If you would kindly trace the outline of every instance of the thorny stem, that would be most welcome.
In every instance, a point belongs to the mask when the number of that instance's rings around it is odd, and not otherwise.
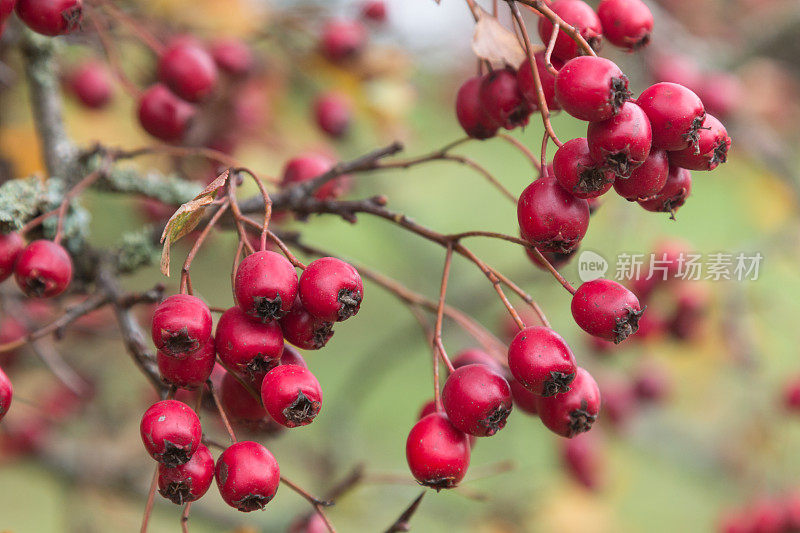
[[[280,481],[306,500],[312,505],[316,512],[324,522],[326,527],[330,533],[336,533],[335,529],[326,514],[323,508],[332,505],[332,502],[319,499],[310,494],[310,493],[295,483],[291,481],[284,476],[280,476]]]
[[[205,241],[213,228],[230,206],[230,202],[226,202],[216,211],[195,241],[192,247],[188,253],[181,272],[180,291],[183,294],[192,294],[193,291],[190,288],[189,269],[195,257],[202,245]]]
[[[217,409],[232,443],[235,444],[237,441],[234,431],[230,423],[226,413],[222,405],[217,391],[212,381],[209,379],[206,384],[212,396]]]

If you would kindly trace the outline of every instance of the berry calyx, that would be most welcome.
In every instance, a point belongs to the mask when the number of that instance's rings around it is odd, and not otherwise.
[[[287,162],[282,175],[281,186],[286,187],[311,180],[331,170],[335,166],[335,161],[325,155],[313,153],[308,153],[292,158]],[[321,200],[335,199],[346,193],[350,186],[351,180],[349,175],[343,175],[322,185],[314,193],[314,197]]]
[[[574,379],[578,368],[573,353],[562,337],[552,329],[541,326],[533,326],[521,330],[510,343],[508,351],[508,362],[511,373],[526,389],[540,396],[550,396],[569,391],[570,385]]]
[[[564,189],[552,175],[544,175],[533,182],[520,195],[517,206],[518,221],[523,238],[535,246],[541,251],[567,253],[575,249],[586,233],[589,221],[589,209],[586,200],[577,198]]]
[[[282,318],[291,308],[297,295],[298,285],[298,279],[294,267],[283,255],[269,251],[260,251],[246,257],[239,266],[235,277],[234,288],[234,293],[239,306],[251,318],[265,323]]]
[[[669,160],[672,165],[678,166],[686,169],[703,171],[715,169],[718,165],[727,161],[727,156],[731,143],[731,139],[722,123],[712,115],[706,114],[701,128],[698,133],[698,141],[696,146],[677,151],[669,152]]]
[[[0,419],[1,421],[9,410],[13,399],[13,387],[11,381],[2,369],[0,369]]]
[[[671,151],[680,150],[691,147],[696,148],[705,115],[705,111],[702,101],[695,93],[683,85],[667,82],[661,82],[653,85],[644,90],[636,101],[637,105],[644,111],[648,118],[652,129],[652,144],[653,148]]]
[[[181,37],[174,40],[161,55],[158,66],[158,76],[161,81],[180,98],[189,102],[198,102],[206,98],[213,90],[216,84],[218,76],[217,68],[213,58],[200,44],[190,37]]]
[[[10,277],[14,270],[15,263],[25,247],[22,237],[16,232],[5,234],[0,234],[0,282]]]
[[[263,509],[273,498],[277,492],[280,480],[280,471],[278,463],[268,449],[258,443],[250,441],[241,441],[230,446],[219,457],[216,466],[215,476],[220,495],[227,504],[243,512],[249,512]]]
[[[156,307],[153,314],[151,332],[152,339],[156,347],[165,354],[174,357],[181,359],[197,351],[210,341],[212,330],[212,321],[209,308],[204,302],[195,296],[183,294],[176,294],[167,298]]]
[[[683,205],[690,194],[691,190],[691,171],[682,168],[670,165],[669,171],[666,183],[659,193],[649,199],[637,201],[641,206],[648,211],[657,212],[667,212],[671,214],[671,218],[674,218],[675,212]]]
[[[216,357],[214,338],[212,337],[198,350],[182,359],[158,351],[157,356],[158,369],[162,379],[167,384],[186,389],[196,389],[203,386],[210,377],[215,365]]]
[[[196,413],[187,405],[177,400],[165,400],[153,404],[143,415],[140,426],[141,437],[146,449],[151,456],[159,462],[169,467],[179,466],[188,462],[201,443],[202,431],[199,419]]]
[[[138,108],[138,116],[140,124],[149,134],[166,142],[176,142],[183,139],[196,112],[195,107],[172,93],[167,87],[161,84],[155,84],[146,90],[140,97]]]
[[[218,321],[216,332],[216,350],[222,362],[229,368],[252,377],[267,372],[279,364],[283,348],[283,335],[280,327],[277,322],[262,323],[256,322],[247,316],[240,307],[236,306],[225,311]]]
[[[280,320],[280,326],[283,333],[283,338],[288,342],[299,348],[309,350],[315,350],[323,348],[334,334],[332,322],[321,320],[309,314],[298,297],[289,313]]]
[[[614,281],[601,278],[583,283],[573,295],[571,307],[573,317],[578,325],[589,334],[611,341],[617,344],[622,342],[629,336],[638,331],[638,323],[644,311],[635,295],[629,289]]]
[[[612,171],[619,177],[628,177],[632,170],[642,164],[650,153],[652,137],[651,125],[648,117],[640,107],[632,102],[625,102],[616,115],[606,120],[598,122],[590,122],[587,129],[587,141],[591,155],[596,163]]]
[[[334,138],[340,138],[346,135],[350,126],[352,112],[350,102],[344,95],[334,92],[329,92],[319,95],[313,104],[314,116],[316,123],[322,131]]]
[[[294,365],[281,365],[268,372],[264,378],[261,389],[261,395],[264,407],[273,419],[281,425],[291,428],[310,424],[320,411],[322,403],[322,392],[319,383],[314,375],[306,368]]]
[[[158,465],[158,481],[159,493],[165,498],[178,505],[198,500],[207,492],[214,478],[215,464],[211,454],[205,445],[200,444],[188,462],[174,467],[168,467],[163,464]]]
[[[439,490],[454,488],[463,479],[469,465],[471,451],[468,436],[453,426],[444,414],[436,412],[424,417],[413,426],[407,439],[406,448],[407,461],[412,474],[419,484]]]
[[[557,0],[548,6],[568,24],[574,27],[593,49],[597,51],[602,43],[602,33],[603,29],[599,18],[591,6],[581,0]],[[563,61],[567,61],[583,53],[578,44],[562,30],[559,30],[553,51],[553,56]],[[539,18],[538,32],[542,42],[546,44],[550,41],[554,27],[550,21],[543,16]]]
[[[298,294],[304,308],[313,316],[320,320],[331,322],[343,321],[358,313],[363,297],[363,287],[360,275],[353,266],[339,259],[332,257],[323,257],[312,262],[308,265],[300,276]]]
[[[65,291],[71,282],[73,269],[72,261],[68,253],[61,245],[49,240],[38,240],[30,243],[18,256],[14,267],[15,282],[26,295],[31,297],[46,298],[57,296]]]
[[[68,86],[77,99],[86,107],[92,109],[100,109],[106,106],[111,100],[113,96],[113,84],[111,76],[106,67],[102,63],[95,61],[88,61],[79,66],[70,73],[68,80]]]
[[[607,192],[613,185],[615,178],[614,173],[597,165],[591,156],[586,138],[581,137],[568,141],[558,148],[553,159],[553,172],[560,185],[575,197],[586,199],[599,196]]]
[[[555,81],[555,95],[563,110],[578,119],[588,121],[599,121],[606,120],[618,113],[621,107],[630,97],[631,93],[628,89],[628,79],[615,63],[607,59],[593,56],[581,56],[570,60],[560,69]]]
[[[503,377],[485,364],[470,364],[456,369],[448,378],[442,392],[442,403],[450,422],[459,430],[474,436],[491,436],[504,427],[508,416],[512,409],[512,399],[509,384]]]
[[[585,369],[578,367],[575,377],[570,386],[570,390],[548,397],[541,397],[537,404],[537,411],[540,418],[546,427],[555,433],[563,437],[571,438],[590,429],[596,420],[600,410],[601,399],[599,389],[594,379]]]
[[[544,51],[541,51],[534,54],[535,63],[539,76],[545,101],[550,111],[556,111],[561,109],[560,102],[556,99],[555,90],[555,85],[556,77],[546,68]],[[526,57],[521,64],[517,72],[517,80],[520,91],[528,103],[532,110],[538,109],[538,100],[534,78],[530,63]],[[564,64],[561,60],[551,57],[551,64],[556,71],[560,71]]]
[[[523,96],[520,90],[515,71],[511,67],[493,71],[482,78],[480,90],[480,101],[494,123],[508,130],[527,125],[532,109],[528,102]]]
[[[613,45],[629,51],[634,51],[642,48],[649,44],[654,23],[653,15],[648,7],[640,0],[602,0],[597,8],[597,14],[602,26],[602,32],[605,39]]]
[[[469,137],[476,139],[487,139],[495,136],[499,127],[489,115],[481,100],[480,95],[483,77],[477,76],[464,81],[456,96],[456,113],[459,123]]]
[[[669,171],[669,162],[666,151],[653,149],[643,163],[632,171],[629,177],[617,179],[614,183],[614,189],[622,197],[630,201],[650,198],[656,195],[665,186]]]
[[[365,28],[361,22],[354,20],[334,19],[328,21],[323,28],[320,45],[321,51],[326,58],[332,62],[336,63],[340,63],[352,60],[357,57],[366,45],[367,37],[367,33]]]
[[[32,30],[45,36],[54,36],[67,34],[79,29],[82,17],[82,0],[18,0],[15,7],[16,15]]]

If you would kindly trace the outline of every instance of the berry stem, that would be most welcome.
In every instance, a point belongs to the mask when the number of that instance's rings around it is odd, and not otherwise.
[[[437,314],[433,339],[434,359],[436,359],[438,353],[451,373],[455,370],[447,354],[442,341],[442,327],[447,288],[452,260],[453,250],[452,245],[448,245],[444,264],[439,298],[437,308]],[[435,385],[437,391],[438,389],[438,365],[435,364]]]
[[[129,29],[133,35],[149,48],[157,55],[161,55],[164,49],[164,45],[142,25],[118,8],[111,2],[107,0],[99,0],[99,2],[110,14],[114,18]]]
[[[272,213],[272,201],[265,187],[263,182],[257,175],[247,168],[242,167],[234,170],[235,173],[244,173],[249,175],[255,182],[264,201],[264,219],[260,237],[260,250],[263,251],[266,249],[266,239],[269,231],[268,228]]]
[[[243,216],[238,204],[235,193],[235,187],[234,180],[229,177],[228,182],[228,194],[230,205],[234,220],[234,222],[238,232],[240,241],[244,246],[248,254],[253,254],[255,250],[250,242],[242,221]]]
[[[283,240],[270,230],[267,230],[266,236],[274,243],[275,243],[291,263],[296,267],[304,270],[307,266],[299,260],[291,251],[283,241]],[[255,221],[243,215],[242,222],[255,227],[259,227]]]
[[[151,515],[154,502],[155,494],[158,484],[158,466],[156,466],[153,475],[147,498],[145,509],[143,515],[140,533],[146,533],[148,528],[149,520]]]
[[[184,506],[183,512],[181,518],[181,527],[182,533],[189,533],[189,528],[188,526],[190,509],[191,509],[192,502],[187,502]]]
[[[545,52],[544,59],[546,69],[554,76],[558,76],[558,72],[552,64],[552,55],[555,45],[558,36],[560,32],[560,24],[555,24],[549,41]]]
[[[205,241],[213,228],[230,206],[230,202],[226,202],[216,211],[195,241],[192,247],[188,253],[181,272],[180,291],[183,294],[192,294],[189,276],[189,269],[195,257],[202,245]]]
[[[212,381],[209,379],[206,383],[208,388],[211,393],[216,406],[230,439],[233,444],[238,443],[233,429],[222,405],[217,391]]]
[[[115,77],[125,91],[133,100],[138,101],[142,92],[138,86],[128,77],[123,68],[121,59],[112,39],[109,37],[107,29],[100,22],[101,16],[99,12],[95,10],[93,6],[85,5],[83,7],[84,12],[94,28],[109,64],[110,65]]]
[[[580,45],[586,55],[594,56],[598,55],[576,28],[568,24],[548,6],[546,2],[542,0],[506,0],[512,5],[516,2],[522,3],[551,21],[554,26],[560,27],[560,31],[562,31]],[[512,12],[514,11],[515,7],[512,7]]]
[[[336,533],[335,529],[326,514],[323,508],[332,505],[332,502],[323,500],[317,498],[295,483],[289,480],[285,476],[281,476],[280,481],[292,490],[309,502],[313,507],[316,512],[324,522],[326,527],[330,533]]]

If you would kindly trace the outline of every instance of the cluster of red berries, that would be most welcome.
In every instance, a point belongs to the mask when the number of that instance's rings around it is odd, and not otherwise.
[[[43,35],[54,36],[67,34],[79,28],[82,17],[82,0],[0,0],[0,34],[2,34],[5,23],[14,10],[19,19],[32,30]]]
[[[763,497],[742,507],[725,511],[719,518],[717,529],[718,533],[789,533],[800,531],[800,495],[796,492],[791,492],[787,494]]]
[[[319,383],[296,350],[284,345],[284,341],[303,349],[314,350],[323,348],[333,334],[333,325],[358,314],[363,297],[362,280],[354,267],[336,258],[323,257],[307,265],[299,279],[293,265],[284,256],[272,251],[260,251],[247,256],[237,268],[234,285],[235,305],[222,314],[212,336],[212,317],[208,306],[196,296],[184,294],[170,296],[157,306],[152,316],[152,338],[158,350],[158,366],[164,381],[172,386],[190,390],[202,388],[213,374],[217,356],[227,370],[221,378],[221,401],[227,413],[234,421],[248,423],[250,428],[264,429],[264,420],[267,415],[272,424],[289,428],[310,424],[321,410],[322,391]],[[148,451],[159,463],[159,485],[162,495],[177,503],[192,501],[202,496],[210,485],[214,464],[213,458],[201,442],[202,433],[198,416],[183,402],[167,399],[152,406],[142,419],[142,436]],[[267,449],[254,442],[240,442],[227,449],[217,461],[216,478],[220,492],[227,503],[243,512],[261,509],[274,496],[280,476],[277,462]]]

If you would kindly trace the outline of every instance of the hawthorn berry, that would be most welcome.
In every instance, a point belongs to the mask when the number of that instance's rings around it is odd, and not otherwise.
[[[727,156],[731,143],[731,139],[722,123],[712,115],[706,114],[701,128],[698,132],[698,141],[696,147],[689,147],[682,150],[669,152],[669,160],[671,164],[690,170],[714,170],[718,165],[727,161]]]
[[[639,106],[629,101],[624,103],[616,115],[610,119],[598,122],[590,122],[587,129],[587,141],[591,155],[595,162],[611,170],[619,177],[628,177],[632,170],[642,164],[650,153],[652,136],[651,126],[647,116]]]
[[[17,258],[14,268],[15,281],[21,290],[29,297],[47,298],[56,296],[64,292],[71,282],[73,269],[72,261],[68,253],[61,245],[49,240],[36,240],[27,245]]]
[[[512,396],[514,406],[526,413],[530,415],[536,415],[536,405],[538,396],[527,389],[518,381],[512,378],[508,381]]]
[[[470,364],[456,369],[447,379],[442,392],[442,403],[449,420],[459,430],[474,436],[491,436],[504,427],[508,416],[512,409],[512,397],[508,382],[490,367],[483,364]]]
[[[697,146],[700,130],[703,126],[705,111],[702,101],[695,93],[683,85],[667,82],[661,82],[650,86],[641,93],[636,103],[644,112],[649,120],[652,131],[652,148],[674,151]]]
[[[230,372],[225,372],[220,385],[220,400],[223,407],[230,420],[252,430],[258,430],[263,429],[268,425],[267,414],[262,405],[259,394],[264,374],[251,377],[247,376],[237,376]],[[250,390],[243,385],[240,380],[248,384]]]
[[[323,518],[316,511],[309,514],[300,516],[291,523],[286,533],[328,533],[329,530]]]
[[[322,30],[320,48],[323,55],[332,62],[339,63],[351,60],[358,56],[365,46],[367,39],[367,33],[365,27],[358,21],[354,20],[336,19],[332,19],[325,24]]]
[[[187,405],[182,402],[174,400],[163,400],[152,405],[143,415],[140,426],[141,437],[148,453],[159,462],[169,467],[179,466],[188,462],[201,443],[202,435],[201,425],[197,414]]]
[[[14,10],[15,5],[18,0],[0,0],[0,25],[9,17]]]
[[[301,349],[314,350],[323,348],[334,334],[333,327],[333,322],[325,321],[318,319],[309,313],[298,298],[289,313],[280,320],[280,326],[285,340]]]
[[[544,51],[541,51],[534,54],[534,58],[541,84],[543,93],[548,110],[553,111],[561,110],[560,102],[556,99],[555,90],[555,85],[556,77],[546,68]],[[520,91],[528,103],[532,110],[538,109],[538,100],[533,73],[530,63],[526,57],[521,64],[517,72],[517,80]],[[564,64],[561,60],[551,57],[551,64],[556,71],[560,71]]]
[[[670,165],[669,171],[666,183],[659,193],[649,199],[639,200],[638,202],[645,210],[653,212],[669,212],[674,219],[674,213],[683,205],[690,194],[691,190],[691,171],[682,168]]]
[[[552,329],[541,326],[532,326],[519,331],[510,344],[508,351],[508,359],[509,369],[514,378],[533,393],[542,396],[552,396],[558,393],[570,390],[570,384],[575,377],[578,368],[573,353],[562,337]]]
[[[14,267],[18,257],[20,256],[25,246],[22,237],[16,232],[5,234],[0,234],[0,282],[10,277],[14,271]]]
[[[560,69],[555,80],[555,95],[562,109],[574,117],[586,121],[605,121],[618,113],[621,107],[631,96],[628,86],[628,79],[615,63],[607,59],[594,56],[581,56],[570,60]]]
[[[184,294],[176,294],[167,298],[159,304],[153,312],[151,334],[155,346],[165,354],[181,359],[197,351],[210,341],[212,332],[212,320],[210,310],[204,302],[195,296]]]
[[[310,424],[320,411],[322,404],[322,391],[319,383],[314,375],[306,368],[295,365],[281,365],[268,372],[263,380],[261,388],[261,396],[264,407],[273,420],[286,427],[292,428]]]
[[[195,107],[172,93],[167,87],[161,84],[154,84],[140,96],[138,107],[138,116],[140,124],[150,135],[167,142],[176,142],[183,139],[196,112]]]
[[[602,0],[597,8],[597,14],[602,26],[603,37],[613,45],[629,51],[634,51],[644,47],[649,43],[654,23],[653,16],[649,8],[640,0]]]
[[[255,61],[250,47],[244,42],[236,38],[221,38],[213,42],[210,47],[210,53],[218,69],[228,75],[234,77],[243,77],[247,75],[252,71]]]
[[[111,100],[113,96],[113,82],[110,74],[105,66],[101,63],[97,61],[87,61],[76,68],[68,77],[68,86],[77,99],[86,107],[92,109],[100,109],[106,106]]]
[[[198,102],[206,98],[213,90],[217,82],[218,74],[216,64],[213,58],[200,44],[190,37],[181,37],[173,40],[161,55],[158,66],[158,77],[167,87],[179,97],[189,102]]]
[[[82,17],[82,0],[17,0],[15,8],[16,13],[22,22],[32,30],[43,35],[52,36],[67,34],[79,28]]]
[[[527,125],[532,109],[529,103],[523,96],[520,90],[515,71],[509,67],[488,73],[482,80],[480,90],[480,102],[494,123],[508,130]]]
[[[618,344],[638,331],[638,322],[644,311],[635,295],[623,285],[611,280],[601,278],[583,283],[573,295],[571,306],[572,315],[578,325],[585,331],[590,334]]]
[[[428,415],[436,412],[436,405],[435,400],[430,400],[423,405],[418,414],[417,421],[421,420]]]
[[[334,257],[323,257],[310,263],[300,276],[298,294],[304,308],[314,317],[329,322],[343,321],[358,313],[363,297],[363,287],[361,278],[357,271],[352,265]]]
[[[245,314],[240,307],[234,306],[225,311],[219,319],[216,330],[216,350],[222,362],[229,368],[240,373],[252,376],[265,373],[279,364],[283,349],[283,335],[280,327],[277,322],[262,323],[254,321]]]
[[[203,386],[210,377],[215,365],[216,357],[215,343],[213,336],[198,350],[182,359],[157,351],[157,363],[162,380],[166,383],[180,388],[195,389]]]
[[[645,365],[636,372],[633,382],[633,391],[637,399],[642,403],[661,403],[670,395],[671,389],[671,383],[668,375],[662,368],[652,365]]]
[[[303,367],[308,368],[306,363],[304,359],[298,351],[293,347],[288,345],[284,345],[284,350],[282,355],[280,365],[295,365]]]
[[[456,98],[456,113],[459,123],[469,137],[476,139],[487,139],[495,136],[499,127],[489,115],[481,100],[481,89],[483,77],[477,76],[465,81],[459,89]]]
[[[280,471],[278,463],[268,449],[258,443],[250,441],[241,441],[230,446],[221,454],[217,461],[215,476],[220,495],[227,504],[243,512],[249,512],[262,509],[270,502],[277,492],[280,480]]]
[[[617,179],[614,183],[614,188],[617,193],[624,198],[631,201],[653,197],[663,188],[666,183],[669,171],[669,163],[667,152],[660,150],[652,150],[642,164],[633,170],[628,178]]]
[[[407,461],[412,474],[419,484],[439,490],[453,488],[463,479],[469,465],[471,450],[467,434],[455,428],[443,413],[435,412],[424,417],[415,424],[408,435],[406,446]]]
[[[239,306],[250,317],[265,323],[280,319],[291,309],[298,292],[298,278],[294,266],[281,254],[270,251],[259,251],[248,256],[240,263],[235,277],[234,288],[234,293]]]
[[[702,334],[705,316],[708,312],[710,305],[710,296],[707,290],[701,285],[678,285],[675,296],[676,301],[672,317],[667,324],[668,331],[672,337],[685,341],[694,339]]]
[[[591,6],[581,0],[557,0],[548,6],[570,26],[574,27],[594,50],[598,50],[602,42],[602,33],[603,29],[599,18]],[[560,29],[551,55],[562,60],[567,61],[583,53],[578,44],[562,30]],[[543,16],[539,18],[538,33],[543,43],[549,44],[554,27],[550,21]]]
[[[561,459],[568,474],[577,482],[588,490],[597,490],[603,483],[603,464],[601,450],[601,445],[594,432],[581,434],[573,438],[564,440],[559,443]]]
[[[532,182],[520,195],[517,206],[518,221],[523,239],[527,240],[542,252],[553,252],[568,253],[577,247],[588,229],[589,217],[589,210],[587,201],[574,196],[564,189],[552,175],[545,175]]]
[[[158,481],[159,493],[165,498],[178,505],[198,500],[207,492],[213,480],[215,468],[213,456],[205,445],[200,444],[189,461],[179,466],[169,467],[162,464],[158,464]]]
[[[587,139],[582,137],[568,141],[558,148],[553,159],[553,172],[560,185],[575,197],[586,199],[599,196],[607,192],[614,185],[615,176],[612,171],[599,167],[594,161],[590,154]]]
[[[483,350],[478,348],[468,348],[458,353],[452,360],[452,364],[455,369],[465,366],[475,364],[479,364],[487,366],[496,372],[502,375],[504,371],[503,366],[493,357]]]
[[[617,377],[603,381],[603,401],[604,423],[607,421],[612,428],[619,431],[623,430],[630,420],[635,414],[638,404],[632,384],[628,381],[619,377]]]
[[[732,74],[727,72],[718,72],[703,76],[700,84],[696,89],[702,101],[707,112],[723,119],[728,117],[735,113],[741,106],[742,102],[746,101],[744,88],[739,78]]]
[[[0,367],[0,420],[2,420],[5,415],[9,410],[12,402],[13,394],[13,387],[11,382],[5,373]]]
[[[342,94],[334,92],[328,92],[318,96],[314,103],[313,109],[316,123],[322,131],[334,138],[340,138],[346,135],[350,127],[352,111],[349,100]]]
[[[578,367],[577,371],[568,391],[550,396],[538,398],[537,411],[541,420],[548,429],[563,437],[571,438],[590,429],[598,416],[601,402],[600,391],[594,379],[585,369]]]
[[[291,159],[287,162],[282,173],[281,185],[283,188],[308,181],[318,177],[332,169],[335,164],[334,160],[322,154],[306,153]],[[335,199],[345,194],[350,187],[352,177],[344,175],[325,183],[314,192],[314,197],[321,200]]]
[[[387,15],[387,6],[384,0],[368,0],[363,3],[361,10],[362,15],[364,18],[374,22],[385,22]]]

